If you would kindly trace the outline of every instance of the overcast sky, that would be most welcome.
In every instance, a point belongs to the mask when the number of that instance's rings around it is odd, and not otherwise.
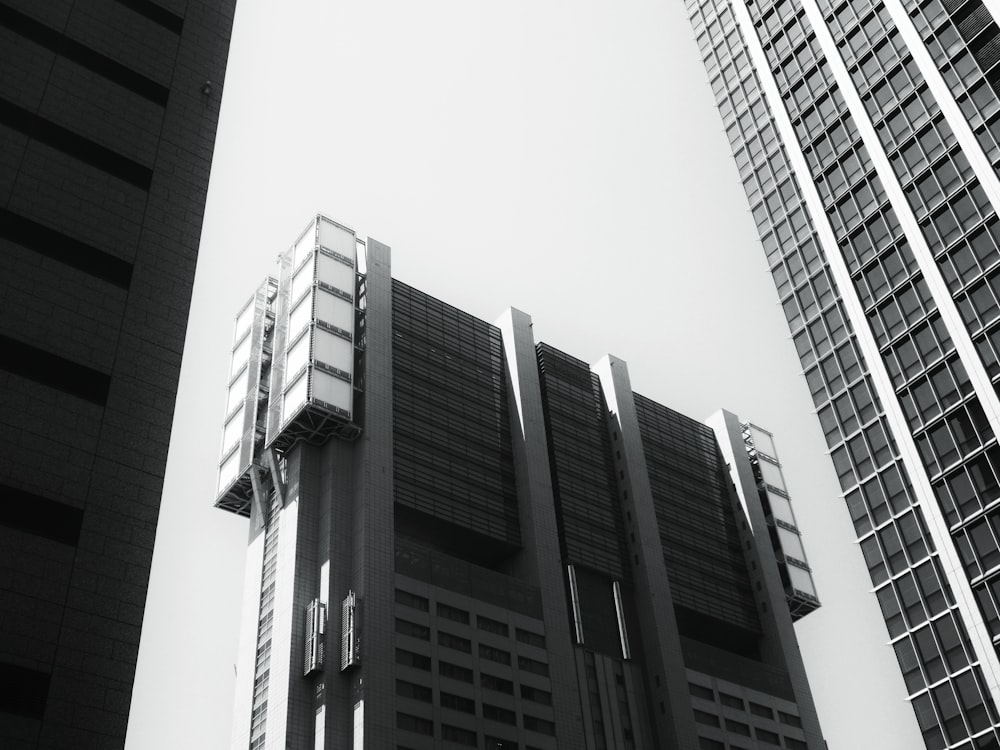
[[[774,432],[823,607],[796,626],[824,732],[831,750],[908,750],[923,746],[902,683],[763,257],[681,0],[481,2],[457,0],[339,2],[239,0],[225,85],[214,90],[223,100],[129,725],[128,750],[216,749],[229,745],[247,521],[213,508],[234,314],[316,211],[392,246],[393,276],[490,322],[511,305],[532,314],[536,338],[592,363],[609,351],[627,361],[635,390],[699,420],[724,407]]]

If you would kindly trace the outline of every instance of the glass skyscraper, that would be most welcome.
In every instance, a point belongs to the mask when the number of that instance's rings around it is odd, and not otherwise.
[[[767,258],[926,747],[999,748],[1000,663],[995,645],[1000,638],[1000,450],[996,441],[1000,423],[1000,180],[1000,28],[982,0],[848,0],[688,1],[687,8]]]

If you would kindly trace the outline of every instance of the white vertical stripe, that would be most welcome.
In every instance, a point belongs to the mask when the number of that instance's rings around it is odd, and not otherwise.
[[[243,750],[249,745],[250,737],[258,627],[265,533],[261,529],[249,542],[246,558],[239,645],[237,654],[231,747],[235,750]],[[251,520],[251,528],[255,528],[257,517]]]
[[[802,4],[867,149],[907,238],[915,258],[988,418],[994,435],[1000,435],[1000,407],[989,379],[908,202],[815,1],[801,0]],[[990,690],[1000,701],[1000,665],[989,634],[948,531],[948,525],[934,495],[891,383],[884,385],[882,400],[887,412],[894,412],[893,428],[898,441],[906,444],[905,456],[913,484],[921,484],[924,512],[930,526],[934,526],[935,543],[954,590]],[[870,335],[864,314],[855,321]],[[846,293],[856,297],[853,286],[849,285]],[[884,371],[881,358],[877,357],[880,371]],[[887,0],[886,7],[893,5],[893,0]]]
[[[929,531],[939,552],[942,564],[965,620],[976,656],[982,665],[984,677],[996,701],[1000,699],[998,684],[1000,666],[949,534],[945,520],[935,499],[911,434],[852,282],[796,136],[746,6],[738,0],[732,3],[733,10],[793,169],[800,176],[799,185],[841,296],[842,303],[852,322],[856,339],[868,366],[871,378],[879,394],[887,421],[894,434],[903,463],[909,474],[918,505],[923,508]],[[828,33],[816,5],[806,0],[803,5],[847,101],[853,113],[859,102],[857,95]],[[867,116],[855,117],[860,127],[863,123],[873,135]],[[876,138],[874,148],[868,146],[873,157],[882,152]],[[898,188],[890,169],[891,182]]]
[[[265,747],[269,750],[285,750],[288,719],[288,706],[290,681],[302,679],[299,672],[291,673],[291,657],[292,629],[294,621],[294,597],[296,578],[296,551],[299,499],[295,497],[280,510],[275,577],[274,612],[267,701],[266,738]],[[301,654],[294,660],[297,666],[301,664]]]

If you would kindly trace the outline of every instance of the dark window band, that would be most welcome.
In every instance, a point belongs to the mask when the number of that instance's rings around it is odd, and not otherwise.
[[[36,719],[43,717],[49,689],[50,675],[39,671],[9,664],[0,663],[0,711]]]
[[[83,517],[83,510],[48,498],[15,488],[0,484],[0,525],[9,527],[67,545],[76,546],[79,540]]]
[[[127,290],[130,285],[133,269],[132,264],[81,241],[14,213],[0,208],[0,237],[6,239]]]
[[[16,105],[0,98],[0,122],[23,133],[31,138],[42,142],[140,188],[148,192],[151,182],[153,170],[135,161]]]
[[[150,0],[117,0],[118,3],[128,8],[178,35],[182,32],[184,19]]]
[[[170,90],[165,86],[104,55],[103,55],[32,18],[0,3],[0,24],[12,30],[22,36],[52,51],[161,106],[166,106]]]
[[[9,372],[89,401],[102,406],[106,404],[110,383],[110,376],[57,355],[0,334],[0,348],[4,353],[1,367]]]

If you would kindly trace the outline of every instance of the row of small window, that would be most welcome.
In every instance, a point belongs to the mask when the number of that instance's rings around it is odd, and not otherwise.
[[[877,591],[876,595],[891,638],[898,637],[909,629],[914,629],[945,611],[954,604],[952,593],[935,557],[913,570],[905,572]]]
[[[922,0],[918,2],[910,0],[903,5],[912,19],[915,27],[920,35],[925,39],[929,38],[935,29],[942,24],[949,21],[949,16],[940,0]]]
[[[878,8],[869,12],[862,22],[855,26],[837,28],[837,24],[830,24],[830,28],[846,66],[850,68],[889,33],[895,30],[891,15],[883,3],[878,3]],[[858,8],[852,14],[865,11]],[[852,3],[848,3],[847,7],[851,7]]]
[[[971,335],[977,334],[1000,316],[1000,269],[996,269],[964,291],[954,296],[961,316]]]
[[[430,612],[430,601],[425,597],[396,588],[396,603],[424,612]],[[505,623],[483,615],[476,615],[476,627],[482,630],[506,637],[510,637],[510,627]],[[437,615],[467,625],[469,624],[469,613],[464,610],[438,601],[434,606]],[[522,628],[514,628],[514,634],[519,642],[545,649],[545,636]]]
[[[749,706],[749,713],[755,716],[775,720],[775,710],[768,706],[749,700],[745,702],[742,698],[719,690],[718,695],[718,702],[723,706],[746,712]],[[715,691],[711,688],[693,683],[689,683],[689,692],[695,697],[714,702],[716,701]],[[802,724],[799,716],[778,710],[777,712],[778,720],[782,723],[792,727],[801,728]]]
[[[943,250],[972,231],[977,225],[995,213],[987,195],[978,181],[974,181],[954,195],[928,218],[920,222],[921,229],[932,253],[936,255]]]
[[[950,152],[942,155],[924,172],[910,183],[904,182],[904,191],[918,221],[922,220],[942,203],[960,189],[975,180],[975,174],[961,149],[955,145]],[[918,137],[911,146],[921,147],[921,142]],[[932,128],[928,133],[935,132]]]
[[[882,351],[882,358],[895,388],[902,388],[905,384],[931,368],[955,349],[947,328],[938,312],[934,312],[924,321],[897,338]]]
[[[984,224],[963,238],[961,242],[949,249],[947,253],[938,257],[938,264],[951,292],[954,293],[978,279],[1000,261],[1000,220],[995,216],[991,216]]]
[[[790,90],[782,95],[788,115],[793,121],[828,91],[837,88],[837,83],[825,59],[819,62],[818,66],[806,74],[796,83],[788,82],[791,86]],[[847,125],[848,132],[854,125]]]
[[[416,624],[400,618],[396,618],[396,632],[426,641],[430,641],[430,630],[428,626]],[[471,641],[439,630],[438,635],[439,644],[471,654]],[[510,653],[484,644],[479,644],[479,652],[482,657],[508,665],[511,663]],[[503,623],[480,616],[477,621],[481,629],[507,636],[507,626]],[[527,636],[535,635],[523,631]],[[539,642],[533,639],[534,645]]]
[[[817,6],[827,23],[832,35],[836,38],[841,38],[856,25],[868,18],[874,9],[881,6],[880,0],[862,0],[858,2],[845,2],[845,0],[819,0]]]
[[[994,509],[981,518],[952,533],[967,575],[972,578],[990,574],[1000,563],[1000,547],[997,540],[1000,535],[1000,511]]]
[[[1000,481],[998,477],[1000,466],[1000,448],[991,445],[981,454],[970,459],[932,484],[936,497],[949,525],[953,525],[969,518],[1000,497]]]
[[[820,361],[819,366],[806,371],[805,377],[816,407],[819,408],[831,399],[836,399],[840,393],[863,375],[863,363],[852,341],[847,341],[837,348],[834,354]],[[818,339],[816,335],[817,321],[806,328],[816,349],[824,353],[828,351],[827,340]],[[814,359],[813,349],[804,354],[800,352],[800,357],[803,367],[809,367]],[[845,437],[853,431],[849,424],[840,424]],[[794,340],[798,349],[803,343],[797,335]],[[859,405],[858,409],[864,409],[863,405]]]
[[[799,328],[803,322],[811,320],[822,310],[831,305],[836,300],[832,280],[828,271],[824,268],[810,280],[811,284],[803,283],[796,288],[794,295],[784,300],[782,304],[785,315],[790,327],[793,331]]]
[[[928,286],[922,276],[914,275],[908,283],[897,289],[895,293],[866,314],[877,346],[881,349],[914,327],[927,316],[936,311],[936,306]]]
[[[904,239],[869,261],[867,265],[854,274],[854,285],[862,306],[867,310],[884,299],[888,294],[896,289],[905,281],[918,272],[917,262],[908,242]]]
[[[881,410],[880,404],[877,400],[867,378],[850,386],[847,391],[830,399],[817,400],[818,414],[828,447],[832,448],[840,443],[873,420]]]
[[[713,92],[718,103],[728,95],[737,103],[745,98],[751,100],[759,95],[756,79],[745,49],[733,54],[728,48],[723,47],[709,52],[703,59]]]
[[[711,2],[705,2],[696,7],[689,5],[688,7],[690,20],[695,31],[699,47],[703,52],[719,44],[736,26],[730,7],[724,5],[720,8]]]
[[[933,542],[928,533],[921,516],[916,510],[899,516],[892,522],[887,523],[872,534],[861,540],[861,546],[873,583],[879,585],[894,576],[918,564],[935,550]],[[857,513],[858,509],[849,505],[852,515]]]
[[[824,206],[831,207],[844,196],[845,192],[853,188],[874,170],[867,148],[861,142],[857,142],[851,149],[839,154],[839,158],[822,173],[813,175],[814,181]],[[878,182],[878,191],[884,193]]]
[[[984,687],[979,669],[976,667],[915,697],[911,700],[927,750],[942,750],[947,746],[960,742],[972,735],[987,729],[996,722],[996,710]],[[956,750],[971,750],[975,747],[985,750],[997,747],[995,734],[991,733],[973,742],[960,745]]]
[[[859,142],[860,136],[853,118],[847,117],[828,129],[810,144],[803,146],[803,153],[810,168],[810,172],[813,176],[817,176],[839,160],[840,156]]]
[[[751,734],[751,725],[729,718],[722,719],[713,714],[696,709],[694,711],[695,719],[698,723],[708,726],[723,728],[726,732],[748,738],[752,736],[759,742],[781,747],[782,742],[778,734],[770,730],[753,725]],[[791,748],[797,745],[788,744],[788,739],[796,739],[785,737],[785,747]],[[806,747],[803,741],[800,746]]]
[[[973,586],[973,592],[991,637],[995,640],[1000,634],[1000,577],[995,576],[987,580],[982,581]]]
[[[997,111],[1000,103],[988,83],[982,79],[983,72],[974,55],[967,45],[962,33],[944,16],[936,16],[932,23],[922,14],[913,15],[915,24],[925,41],[927,48],[950,89],[975,127]],[[981,3],[974,3],[965,7],[975,7],[982,14],[986,10]]]
[[[797,16],[763,41],[763,48],[769,67],[772,71],[777,71],[787,65],[792,65],[800,71],[808,69],[815,60],[822,59],[823,55],[820,45],[815,35],[808,31],[808,23],[803,16]]]
[[[788,102],[788,94],[803,80],[807,80],[807,90],[797,95],[797,112],[804,110],[808,105],[807,95],[811,92],[815,96],[819,96],[820,89],[814,86],[815,81],[825,79],[830,82],[829,71],[820,71],[819,67],[827,65],[815,35],[809,30],[808,23],[803,15],[796,18],[783,28],[782,35],[789,38],[789,42],[803,34],[807,37],[806,42],[795,45],[793,54],[789,55],[778,65],[770,67],[779,92]],[[816,74],[820,78],[811,78]]]
[[[396,716],[396,725],[398,729],[430,737],[435,737],[434,724],[432,720],[397,711]],[[477,731],[446,724],[442,722],[440,736],[443,740],[470,747],[483,747],[479,744]],[[555,736],[555,727],[553,722],[546,720],[524,715],[524,728],[532,731],[551,736]],[[501,742],[505,749],[509,747],[516,748],[516,743],[505,740],[499,740],[489,737],[486,742]],[[499,746],[494,743],[493,747]]]
[[[850,489],[880,468],[892,462],[899,452],[890,438],[890,432],[886,430],[881,421],[876,421],[866,427],[859,433],[832,451],[831,456],[843,490]]]
[[[826,211],[833,233],[838,241],[842,240],[860,225],[876,214],[876,210],[887,203],[888,198],[880,178],[873,173],[857,184],[848,192],[840,197],[833,205],[826,205]]]
[[[767,730],[755,729],[756,737],[759,742],[781,747],[780,739],[778,735]],[[701,750],[726,750],[727,744],[721,741],[703,736],[699,736],[699,746]],[[791,750],[807,750],[808,746],[805,741],[789,737],[784,738],[785,745],[783,746]],[[731,740],[728,745],[729,750],[745,750],[742,746],[734,744]]]
[[[783,299],[791,292],[805,285],[809,275],[815,296],[820,300],[820,307],[826,307],[828,290],[835,288],[835,284],[830,276],[819,247],[814,237],[810,238],[778,261],[771,270],[778,292],[779,298]],[[825,277],[822,279],[816,278],[821,274]]]
[[[417,654],[397,648],[396,653],[396,663],[427,671],[431,671],[431,658],[425,655]],[[549,669],[546,663],[523,656],[518,656],[517,663],[519,671],[531,673],[545,677],[549,677]],[[439,643],[449,648],[466,653],[471,653],[471,643],[469,650],[465,651],[462,641],[469,642],[464,639],[460,639],[445,633],[439,633]],[[447,676],[456,676],[453,674],[445,674],[445,662],[441,661],[440,666],[440,674]],[[469,674],[469,680],[462,677],[454,677],[471,683],[471,670],[467,670]],[[442,643],[441,635],[445,636]]]
[[[784,254],[793,255],[798,251],[805,256],[807,270],[812,273],[824,266],[825,261],[817,251],[814,262],[804,255],[809,254],[818,247],[809,214],[803,204],[793,210],[789,211],[786,219],[771,227],[759,228],[761,242],[767,257],[768,265],[773,266],[780,261]]]
[[[848,493],[845,498],[858,538],[862,537],[874,528],[883,524],[895,515],[899,515],[911,507],[911,493],[898,464],[894,464]],[[933,545],[925,529],[919,510],[914,510],[915,517],[907,515],[902,532],[908,544],[914,537],[912,526],[915,522],[928,548],[933,552]]]
[[[930,477],[934,477],[948,468],[958,460],[968,455],[992,440],[994,436],[978,399],[973,398],[949,413],[943,419],[915,437],[915,441],[922,460]]]
[[[929,88],[925,86],[910,96],[901,106],[875,125],[876,134],[886,151],[890,153],[900,148],[911,138],[922,130],[926,124],[939,114],[940,109]]]
[[[934,367],[910,382],[908,386],[897,391],[902,408],[911,429],[915,431],[935,419],[945,411],[973,392],[973,388],[959,356],[956,353],[939,366]]]
[[[433,692],[431,687],[396,679],[396,695],[428,703],[433,703]],[[440,690],[439,695],[439,705],[470,714],[476,714],[475,700]],[[486,674],[481,674],[481,684],[483,688],[510,695],[514,695],[514,682]],[[519,692],[523,699],[540,705],[551,706],[553,700],[550,692],[522,684]],[[510,724],[516,723],[514,712],[508,711],[506,718],[496,718],[497,712],[506,710],[483,702],[483,716]]]
[[[801,8],[794,0],[779,0],[773,3],[754,3],[748,6],[753,23],[758,29],[762,29],[769,38],[774,36],[794,18],[799,17]]]
[[[831,382],[831,386],[836,387],[837,392],[828,392],[824,377],[828,375],[830,369],[819,367],[805,372],[807,382],[814,404],[819,411],[821,421],[827,441],[831,447],[855,432],[859,427],[872,419],[876,410],[880,410],[866,381],[862,381],[850,387],[847,393],[838,395],[842,382],[838,380]],[[823,408],[832,400],[833,410]],[[833,357],[823,363],[833,362]],[[838,350],[838,355],[846,346]]]
[[[996,325],[973,338],[973,342],[990,378],[994,380],[994,388],[998,390],[997,379],[1000,374],[1000,325]]]
[[[893,29],[886,38],[876,44],[851,67],[849,71],[853,82],[858,91],[862,96],[866,93],[873,82],[879,81],[891,74],[899,63],[908,56],[906,45],[898,31]]]
[[[778,185],[777,189],[766,195],[764,201],[752,208],[752,214],[758,228],[779,222],[788,211],[800,205],[802,201],[800,191],[794,174]]]
[[[893,150],[889,152],[889,159],[896,175],[904,185],[919,175],[944,154],[956,146],[956,137],[942,114],[938,113],[933,120],[927,123],[908,140],[900,144]],[[965,172],[967,167],[963,167],[960,171]]]
[[[848,238],[838,240],[838,245],[847,264],[849,272],[854,275],[882,254],[894,247],[902,253],[905,241],[902,229],[894,210],[889,206],[885,206],[878,212],[866,219],[862,226],[854,230]],[[905,251],[906,255],[910,256],[908,246]]]
[[[862,102],[873,122],[879,122],[904,106],[914,93],[926,85],[917,65],[910,55],[906,54],[879,80],[869,82],[870,89],[862,97]]]
[[[976,657],[961,619],[950,612],[894,642],[893,647],[909,694],[914,694],[967,667]]]

